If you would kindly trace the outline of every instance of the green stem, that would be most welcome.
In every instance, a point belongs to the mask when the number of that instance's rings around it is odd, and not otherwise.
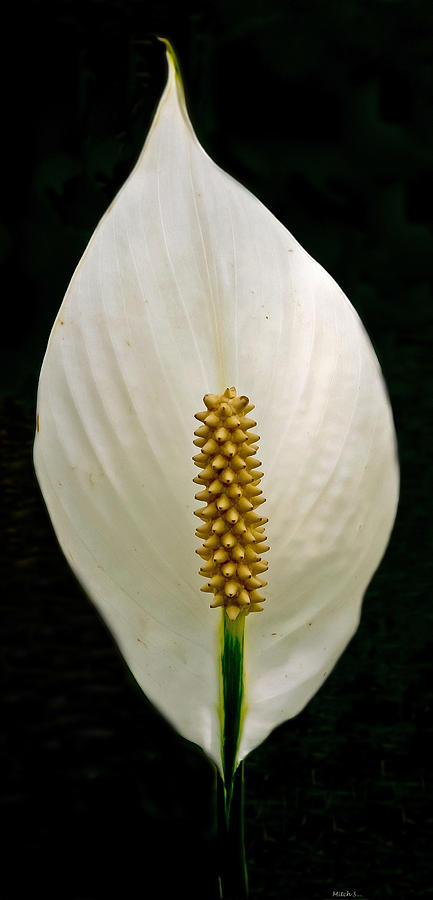
[[[244,844],[244,763],[242,762],[234,775],[229,816],[227,818],[226,799],[226,792],[222,778],[218,773],[217,792],[218,816],[218,849],[220,897],[224,900],[246,900],[248,896],[248,883]]]
[[[218,851],[220,879],[220,895],[223,900],[243,900],[248,897],[248,889],[244,845],[244,770],[243,763],[236,769],[236,763],[243,713],[244,685],[244,637],[245,615],[241,613],[235,621],[231,621],[224,611],[223,616],[223,634],[221,659],[223,719],[222,726],[222,750],[224,782],[218,774],[218,826],[219,844]]]

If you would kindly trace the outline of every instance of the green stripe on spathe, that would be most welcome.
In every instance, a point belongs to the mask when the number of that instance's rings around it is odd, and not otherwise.
[[[233,782],[243,714],[244,684],[244,638],[245,614],[241,613],[235,621],[231,621],[224,610],[223,615],[223,638],[221,660],[223,710],[222,751],[225,791],[226,816],[229,821],[233,789]]]
[[[184,88],[182,76],[180,67],[177,56],[172,45],[169,40],[163,37],[159,36],[156,38],[161,42],[165,44],[168,53],[173,63],[175,69],[176,75],[179,80],[182,89]]]

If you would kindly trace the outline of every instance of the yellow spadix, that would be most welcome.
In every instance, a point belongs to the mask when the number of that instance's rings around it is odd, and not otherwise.
[[[196,500],[204,501],[207,505],[194,512],[205,523],[196,530],[196,536],[204,540],[203,546],[196,552],[206,561],[199,573],[206,578],[206,585],[200,590],[214,595],[211,608],[224,607],[230,620],[235,620],[240,613],[260,612],[265,598],[258,592],[268,583],[259,577],[267,568],[260,555],[267,550],[264,528],[267,518],[257,514],[256,509],[264,500],[259,484],[263,476],[256,459],[258,435],[249,432],[257,423],[247,416],[255,408],[246,396],[237,396],[233,386],[220,395],[206,394],[203,399],[206,410],[195,415],[202,424],[195,432],[196,438],[194,443],[202,451],[192,459],[202,472],[193,480],[206,488],[195,495]]]

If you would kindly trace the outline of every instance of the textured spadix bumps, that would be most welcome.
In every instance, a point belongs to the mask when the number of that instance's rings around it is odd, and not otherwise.
[[[207,505],[194,513],[205,523],[196,530],[196,535],[204,541],[203,547],[196,551],[206,562],[200,569],[200,574],[206,578],[207,584],[200,590],[214,594],[211,608],[224,607],[230,619],[235,620],[242,610],[246,613],[262,611],[265,598],[258,591],[268,583],[259,577],[267,568],[267,563],[262,561],[261,554],[268,550],[264,528],[267,518],[261,516],[255,511],[265,500],[259,485],[264,473],[259,470],[260,463],[255,457],[259,435],[249,432],[257,423],[247,416],[255,408],[246,396],[237,397],[235,388],[227,388],[222,395],[206,394],[203,399],[207,410],[196,414],[196,418],[204,424],[195,431],[196,438],[194,442],[202,451],[192,458],[201,471],[194,481],[206,487],[194,497]]]
[[[52,330],[41,373],[38,397],[39,428],[34,445],[37,475],[60,543],[71,566],[106,620],[140,686],[183,736],[199,744],[221,767],[221,624],[228,629],[245,626],[243,715],[237,760],[242,759],[277,725],[298,712],[318,690],[358,626],[363,594],[385,550],[396,510],[398,475],[392,417],[378,361],[355,311],[336,284],[259,201],[211,160],[198,142],[187,113],[182,86],[169,53],[169,79],[138,164],[98,226],[73,277]],[[270,550],[265,612],[231,622],[226,613],[208,607],[197,568],[191,452],[192,421],[206,391],[221,394],[233,384],[253,399],[260,431]]]

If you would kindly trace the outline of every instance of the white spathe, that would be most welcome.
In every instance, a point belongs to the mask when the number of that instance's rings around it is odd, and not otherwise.
[[[318,690],[357,627],[363,594],[384,552],[395,515],[398,492],[398,469],[392,416],[378,362],[358,316],[338,286],[255,197],[211,161],[198,142],[188,118],[182,88],[169,52],[169,78],[139,162],[96,230],[70,284],[51,334],[40,377],[35,462],[38,478],[58,539],[72,568],[108,624],[140,686],[182,735],[198,744],[221,767],[219,668],[221,611],[208,609],[209,597],[200,592],[195,516],[193,448],[194,413],[202,408],[202,395],[234,385],[254,403],[259,433],[270,550],[266,610],[247,617],[245,629],[246,711],[240,742],[239,760],[262,741],[274,727],[297,713]]]

